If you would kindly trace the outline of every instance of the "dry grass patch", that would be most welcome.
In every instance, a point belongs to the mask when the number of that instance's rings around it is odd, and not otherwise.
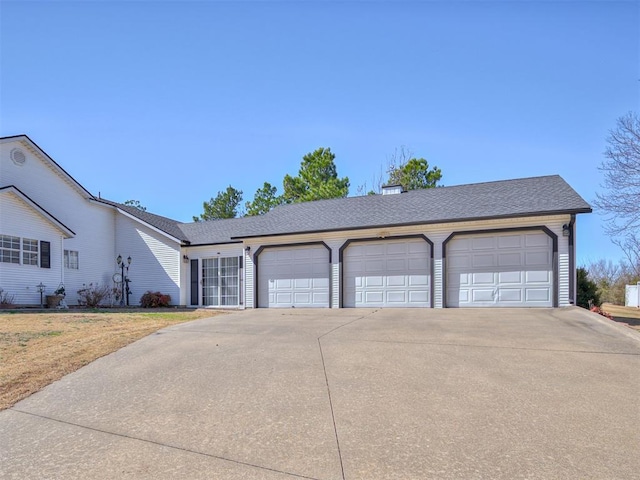
[[[125,312],[109,310],[103,311],[61,311],[46,313],[0,313],[0,410],[5,409],[47,385],[91,362],[98,358],[113,352],[139,339],[167,326],[216,315],[222,312],[201,309],[185,311],[166,310]]]
[[[628,307],[604,303],[601,307],[602,310],[612,315],[615,321],[626,323],[632,328],[640,331],[640,309],[635,307]]]

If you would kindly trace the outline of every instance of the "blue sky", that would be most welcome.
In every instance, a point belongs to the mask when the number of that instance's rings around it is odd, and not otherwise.
[[[368,1],[339,2],[51,1],[45,2],[0,0],[0,136],[26,133],[89,191],[115,201],[137,199],[152,212],[188,222],[202,211],[202,202],[232,184],[249,200],[265,180],[280,187],[285,173],[296,174],[303,155],[320,147],[330,147],[335,154],[339,175],[351,179],[351,194],[380,171],[396,148],[403,146],[442,169],[445,186],[560,173],[589,203],[593,200],[600,183],[598,170],[608,131],[626,111],[640,111],[640,3],[607,1],[414,2]],[[601,258],[621,259],[621,252],[602,234],[602,218],[597,213],[578,216],[578,263]]]

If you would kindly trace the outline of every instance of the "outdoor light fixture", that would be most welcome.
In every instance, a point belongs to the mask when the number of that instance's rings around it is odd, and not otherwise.
[[[37,288],[39,293],[40,293],[40,308],[43,308],[43,293],[45,290],[46,286],[41,282],[35,287]]]
[[[184,263],[188,263],[189,262],[189,258],[187,254],[184,254],[182,258],[183,258]]]
[[[249,253],[251,249],[251,248],[250,246],[246,246],[245,249],[246,252]]]
[[[121,255],[118,255],[116,260],[121,269],[120,281],[122,290],[122,282],[125,286],[124,291],[121,292],[120,305],[122,308],[125,304],[125,294],[126,296],[126,305],[129,306],[129,295],[132,293],[129,288],[130,278],[129,280],[128,274],[129,267],[132,261],[131,255],[127,259],[127,263],[126,267]],[[125,275],[125,267],[128,273]]]
[[[570,228],[568,224],[564,224],[562,227],[563,232],[563,236],[565,236],[565,237],[570,235]]]

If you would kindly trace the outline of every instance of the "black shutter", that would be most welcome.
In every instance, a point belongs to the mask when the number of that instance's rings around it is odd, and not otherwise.
[[[198,259],[193,259],[190,261],[191,277],[191,305],[198,305],[198,292],[199,288],[198,277]]]
[[[40,241],[40,268],[51,268],[50,254],[50,242],[44,241]]]

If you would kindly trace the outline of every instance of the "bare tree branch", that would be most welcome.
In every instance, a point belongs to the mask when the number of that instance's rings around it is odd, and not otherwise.
[[[599,212],[605,216],[605,232],[612,237],[613,243],[620,247],[629,261],[630,267],[634,269],[636,274],[640,274],[640,239],[638,235],[640,231],[640,118],[635,112],[630,112],[619,118],[615,129],[609,132],[607,139],[607,147],[604,153],[605,158],[599,169],[602,174],[602,192],[597,193],[594,205]]]

